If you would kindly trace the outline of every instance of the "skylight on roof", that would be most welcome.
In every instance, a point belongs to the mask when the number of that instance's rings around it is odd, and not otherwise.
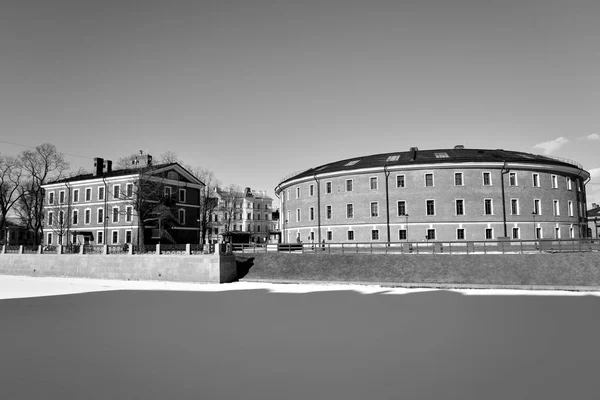
[[[449,158],[449,157],[448,153],[444,152],[437,152],[439,153],[434,153],[435,158]]]
[[[345,166],[351,166],[356,164],[361,160],[352,160],[345,164]]]
[[[400,157],[400,155],[391,155],[390,157],[389,155],[386,161],[389,162],[394,161],[398,161]]]

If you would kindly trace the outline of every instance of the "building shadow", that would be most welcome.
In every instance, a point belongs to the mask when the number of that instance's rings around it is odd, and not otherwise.
[[[241,258],[236,257],[236,261],[237,277],[238,280],[242,279],[247,275],[254,264],[255,257]]]

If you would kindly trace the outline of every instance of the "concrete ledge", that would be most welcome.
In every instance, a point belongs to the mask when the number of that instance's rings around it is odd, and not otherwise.
[[[216,283],[232,282],[237,280],[237,273],[235,256],[231,255],[163,255],[159,256],[149,255],[59,255],[49,254],[39,255],[17,254],[5,254],[0,257],[0,274],[26,276],[43,276],[130,280],[159,280],[179,282]]]

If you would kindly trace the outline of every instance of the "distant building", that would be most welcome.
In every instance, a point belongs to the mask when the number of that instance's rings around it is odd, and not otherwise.
[[[295,242],[299,237],[302,241],[367,242],[494,240],[503,237],[514,239],[553,238],[584,238],[588,236],[586,213],[586,184],[591,175],[574,161],[514,151],[481,149],[466,149],[460,145],[450,149],[420,150],[415,147],[408,151],[362,156],[317,166],[284,178],[274,189],[281,203],[284,242]]]
[[[276,240],[274,234],[275,225],[272,219],[272,205],[273,199],[263,191],[254,192],[248,187],[243,191],[232,191],[216,188],[213,192],[212,196],[217,199],[217,204],[210,216],[209,234],[206,239],[211,243],[216,243],[224,241],[263,243]]]
[[[588,228],[588,236],[595,239],[600,239],[600,206],[596,203],[592,203],[592,208],[587,210]]]
[[[6,219],[4,228],[0,232],[0,245],[7,245],[11,246],[24,245],[33,245],[35,241],[35,235],[34,231],[25,227],[18,218],[7,217]]]
[[[45,194],[44,211],[44,244],[49,245],[76,243],[103,244],[118,245],[128,243],[137,244],[139,235],[144,235],[144,243],[197,243],[199,229],[197,221],[199,214],[200,194],[205,185],[178,163],[172,163],[153,165],[151,155],[146,155],[137,160],[130,169],[112,170],[112,161],[99,158],[94,158],[94,168],[92,173],[81,174],[58,180],[44,185]]]

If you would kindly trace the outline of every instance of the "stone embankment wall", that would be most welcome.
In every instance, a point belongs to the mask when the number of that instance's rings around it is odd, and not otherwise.
[[[55,254],[1,254],[0,259],[0,274],[26,276],[41,276],[131,280],[156,280],[207,283],[223,283],[237,280],[236,260],[234,255],[159,255],[61,255]]]

